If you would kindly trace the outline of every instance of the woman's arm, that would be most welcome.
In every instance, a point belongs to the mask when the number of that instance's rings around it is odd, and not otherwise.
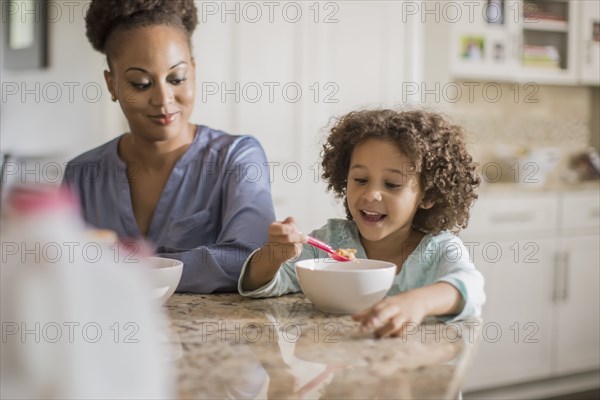
[[[253,138],[247,137],[235,145],[222,168],[222,196],[221,229],[214,244],[210,244],[191,249],[175,249],[162,246],[157,249],[158,255],[183,261],[184,265],[183,275],[177,291],[205,293],[228,291],[237,291],[237,284],[242,265],[248,256],[267,241],[267,232],[269,224],[275,220],[270,188],[269,170],[265,155],[259,143]]]

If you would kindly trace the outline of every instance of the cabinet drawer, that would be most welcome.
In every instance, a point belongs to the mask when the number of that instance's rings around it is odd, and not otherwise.
[[[558,199],[554,196],[537,195],[509,197],[505,196],[493,198],[487,197],[478,199],[471,211],[468,228],[464,232],[469,235],[488,233],[517,233],[525,231],[535,231],[552,232],[557,229]]]
[[[562,195],[561,208],[561,229],[577,229],[596,228],[600,227],[600,195],[595,192],[584,192],[580,193],[570,193]]]

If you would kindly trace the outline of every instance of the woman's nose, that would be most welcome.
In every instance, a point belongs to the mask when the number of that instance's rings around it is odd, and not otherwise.
[[[157,106],[163,106],[169,104],[173,102],[173,93],[171,89],[165,84],[160,85],[155,85],[152,91],[150,100],[152,105]]]

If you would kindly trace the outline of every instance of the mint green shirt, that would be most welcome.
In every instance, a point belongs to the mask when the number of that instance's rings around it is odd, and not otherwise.
[[[454,286],[460,293],[464,301],[463,311],[450,319],[457,320],[480,316],[485,299],[483,277],[470,260],[468,251],[461,240],[451,232],[446,231],[436,235],[426,234],[412,253],[408,256],[387,295],[392,296],[405,291],[441,282],[446,282]],[[244,296],[260,298],[278,296],[302,291],[294,269],[295,262],[306,259],[329,257],[326,253],[305,243],[299,257],[283,263],[274,279],[262,287],[253,291],[242,291],[242,283],[248,263],[253,254],[246,259],[238,283],[238,292]],[[334,248],[357,248],[356,258],[367,258],[356,224],[351,220],[330,219],[325,226],[312,232],[310,235],[329,244]]]

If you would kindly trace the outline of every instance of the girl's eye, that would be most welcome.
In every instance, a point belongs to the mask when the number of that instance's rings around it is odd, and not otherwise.
[[[401,185],[393,183],[386,183],[385,186],[389,189],[396,189],[400,187]]]
[[[142,90],[146,89],[150,87],[150,83],[149,82],[143,83],[138,83],[130,82],[131,86],[138,90]]]
[[[354,180],[357,184],[361,184],[361,185],[366,183],[367,181],[367,179],[358,178],[354,178]]]

